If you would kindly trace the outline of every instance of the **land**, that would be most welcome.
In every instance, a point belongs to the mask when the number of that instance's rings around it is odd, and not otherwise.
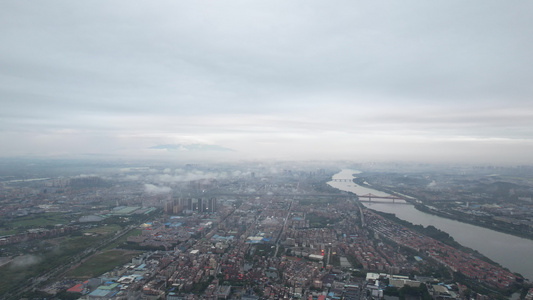
[[[73,171],[76,165],[64,164],[61,170],[42,168],[19,168],[10,175],[1,174],[0,193],[2,224],[0,278],[0,293],[4,299],[30,298],[35,299],[158,299],[205,299],[228,298],[263,299],[296,298],[370,299],[385,294],[398,297],[477,299],[504,298],[515,292],[527,293],[530,284],[519,275],[511,273],[473,251],[458,244],[445,233],[435,228],[416,226],[362,207],[355,195],[339,191],[326,184],[339,167],[318,163],[281,163],[272,165],[247,163],[239,165],[197,165],[98,165],[83,170],[92,175],[80,175]],[[407,174],[377,171],[373,165],[359,177],[376,188],[389,189],[415,197],[426,206],[439,207],[429,191],[421,187],[442,181],[437,173],[411,171]],[[514,188],[517,198],[499,203],[506,213],[526,197],[527,185],[523,183]],[[466,185],[456,186],[462,196],[467,195]]]
[[[450,168],[438,171],[430,170],[400,173],[394,172],[378,172],[368,171],[357,175],[356,183],[362,185],[385,191],[407,195],[406,200],[412,202],[418,210],[428,213],[529,239],[533,239],[533,168],[523,166],[514,168],[490,168],[482,167],[466,169],[462,168]]]
[[[96,254],[90,257],[66,273],[65,276],[71,278],[84,280],[100,276],[100,275],[112,270],[116,267],[123,265],[139,254],[139,253],[134,251],[114,250],[108,250]]]

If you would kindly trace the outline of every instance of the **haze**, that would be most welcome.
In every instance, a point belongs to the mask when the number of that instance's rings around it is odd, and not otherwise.
[[[531,164],[533,145],[533,55],[533,3],[528,1],[510,3],[498,1],[403,1],[365,2],[343,1],[168,1],[150,2],[128,1],[3,1],[0,5],[0,157],[144,157],[167,158],[186,157],[195,153],[196,157],[287,159],[337,159],[404,160]]]

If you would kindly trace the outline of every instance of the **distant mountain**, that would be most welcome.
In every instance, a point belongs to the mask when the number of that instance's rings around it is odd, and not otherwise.
[[[235,150],[223,147],[218,145],[196,144],[191,144],[187,145],[181,144],[168,144],[166,145],[158,145],[150,147],[150,149],[165,149],[169,151],[189,151],[194,152],[192,151],[199,152],[208,151],[227,152],[231,152],[235,151]]]

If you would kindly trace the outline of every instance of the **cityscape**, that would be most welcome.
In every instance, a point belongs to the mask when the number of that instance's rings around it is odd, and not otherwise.
[[[506,173],[521,174],[526,178],[533,173],[532,168],[453,167],[422,165],[399,165],[375,164],[302,162],[168,165],[154,163],[150,165],[90,164],[69,162],[61,168],[51,168],[48,162],[35,161],[21,166],[4,160],[1,181],[2,224],[0,242],[1,259],[2,299],[357,299],[505,299],[512,297],[528,299],[533,296],[530,265],[533,225],[533,185],[518,177],[509,178]],[[517,250],[514,258],[527,274],[502,264],[499,257],[486,257],[482,248],[474,249],[458,243],[452,235],[435,227],[414,224],[379,209],[379,205],[399,208],[408,207],[426,215],[487,228],[492,232],[527,241],[525,257]],[[371,198],[341,189],[337,185],[366,188],[389,195]],[[475,180],[488,184],[485,194],[477,194]],[[459,192],[443,196],[441,191],[448,191],[452,181]],[[474,215],[477,219],[461,220],[463,215]],[[91,173],[73,175],[80,169]],[[446,216],[456,210],[456,218]],[[510,189],[502,194],[502,185]]]
[[[6,1],[0,1],[0,300],[490,300],[533,300],[533,13],[533,1],[401,1],[237,0],[215,1],[72,0]]]

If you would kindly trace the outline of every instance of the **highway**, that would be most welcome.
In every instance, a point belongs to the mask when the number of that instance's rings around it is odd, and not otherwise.
[[[273,257],[276,257],[279,249],[279,244],[281,236],[282,235],[284,230],[285,230],[286,225],[291,212],[292,206],[294,199],[290,202],[286,218],[285,217],[284,223],[280,231],[276,240],[276,249],[274,254]]]

